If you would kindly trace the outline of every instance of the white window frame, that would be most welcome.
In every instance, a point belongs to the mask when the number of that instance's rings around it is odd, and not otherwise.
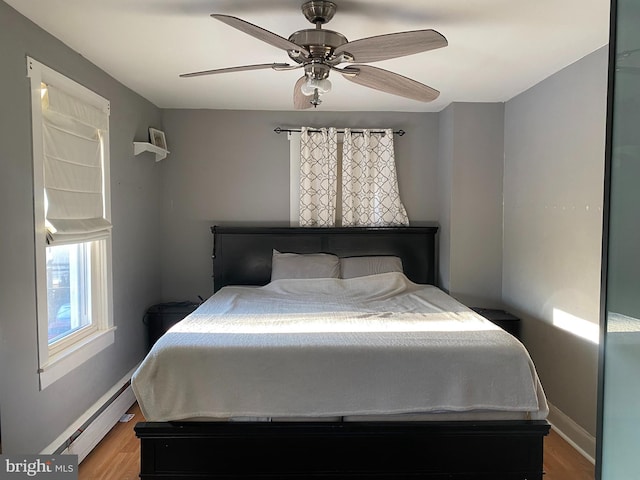
[[[37,335],[40,390],[44,389],[115,342],[115,328],[113,324],[112,252],[111,235],[97,243],[91,254],[93,264],[102,265],[101,271],[92,275],[91,286],[92,302],[96,302],[92,311],[99,313],[92,320],[92,327],[76,332],[49,346],[48,337],[46,251],[47,246],[45,220],[44,172],[41,90],[42,82],[54,85],[72,95],[108,114],[110,107],[109,101],[81,85],[32,58],[27,57],[27,75],[30,80],[31,92],[33,157],[36,285]],[[107,220],[111,219],[110,197],[109,136],[107,131],[106,139],[103,143],[103,171],[105,214]]]

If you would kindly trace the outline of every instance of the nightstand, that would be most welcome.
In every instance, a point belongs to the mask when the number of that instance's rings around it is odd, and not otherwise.
[[[186,301],[184,302],[172,302],[154,305],[148,308],[143,319],[143,323],[147,326],[148,342],[148,349],[150,349],[157,340],[170,328],[175,324],[183,319],[197,308],[199,304]]]
[[[499,326],[503,329],[517,338],[520,339],[520,319],[509,313],[503,310],[482,308],[478,307],[469,307],[474,311],[493,323]]]

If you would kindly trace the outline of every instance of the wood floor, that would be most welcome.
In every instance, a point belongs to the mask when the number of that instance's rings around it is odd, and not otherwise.
[[[137,404],[134,404],[128,412],[136,414],[131,421],[126,423],[118,423],[95,449],[85,459],[79,466],[79,480],[131,480],[138,479],[139,469],[139,441],[135,436],[133,429],[136,423],[144,419]],[[550,434],[545,438],[544,453],[544,460],[545,480],[594,480],[594,466],[552,430]]]

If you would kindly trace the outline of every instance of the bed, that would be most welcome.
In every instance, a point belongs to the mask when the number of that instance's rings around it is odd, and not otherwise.
[[[214,295],[159,340],[131,380],[146,420],[134,427],[141,443],[141,478],[309,478],[542,479],[543,438],[549,431],[547,404],[534,367],[524,347],[518,341],[435,287],[437,227],[343,228],[212,227]],[[327,268],[322,274],[295,276],[307,264],[312,271]]]

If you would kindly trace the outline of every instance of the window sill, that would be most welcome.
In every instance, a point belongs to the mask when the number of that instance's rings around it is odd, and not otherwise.
[[[55,382],[110,345],[114,343],[116,326],[111,328],[97,332],[79,341],[73,346],[49,358],[47,363],[41,367],[39,371],[40,381],[40,390],[44,389]]]

